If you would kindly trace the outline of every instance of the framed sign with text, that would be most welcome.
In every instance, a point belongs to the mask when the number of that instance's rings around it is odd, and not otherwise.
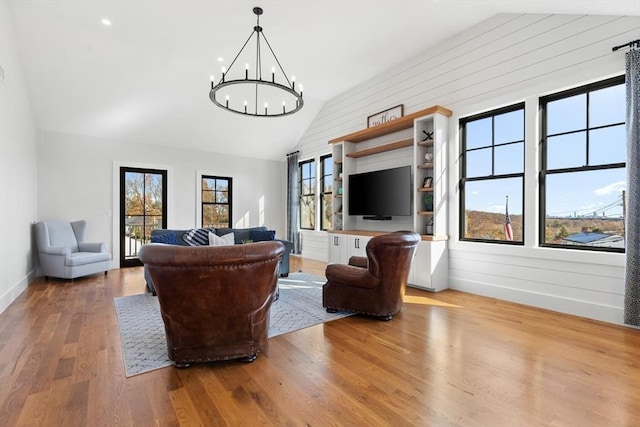
[[[367,128],[379,125],[401,117],[403,116],[404,112],[404,108],[403,104],[396,106],[378,113],[368,116],[367,121]]]

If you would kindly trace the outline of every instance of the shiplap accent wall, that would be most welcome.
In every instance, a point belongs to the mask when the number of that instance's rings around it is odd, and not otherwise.
[[[413,60],[393,67],[381,75],[327,102],[297,146],[303,159],[329,153],[328,140],[366,127],[366,116],[399,104],[404,104],[406,114],[437,104],[453,110],[454,114],[450,121],[449,162],[449,287],[614,323],[622,323],[624,255],[537,248],[538,97],[544,95],[624,73],[624,51],[611,52],[611,47],[637,39],[640,34],[640,17],[505,14],[496,16],[450,39]],[[515,247],[458,241],[458,163],[459,147],[457,126],[459,118],[522,101],[526,103],[527,112],[525,182],[525,246]],[[327,258],[327,239],[324,232],[303,233],[303,256],[323,260]],[[393,162],[393,155],[382,162]]]

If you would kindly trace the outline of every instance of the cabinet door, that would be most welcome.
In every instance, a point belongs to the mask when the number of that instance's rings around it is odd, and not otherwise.
[[[417,246],[415,255],[413,260],[409,277],[409,283],[416,287],[431,289],[432,288],[431,275],[431,247],[430,242],[422,241]]]
[[[347,260],[352,256],[359,256],[366,257],[366,246],[371,237],[354,235],[349,235],[347,241],[348,245]]]
[[[347,247],[346,236],[342,235],[334,234],[329,233],[328,236],[328,252],[329,250],[328,259],[328,263],[341,263],[346,264],[347,256]]]

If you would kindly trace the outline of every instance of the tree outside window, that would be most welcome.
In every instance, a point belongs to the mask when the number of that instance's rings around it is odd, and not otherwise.
[[[299,184],[300,198],[300,228],[313,230],[315,229],[316,207],[316,163],[314,159],[299,162],[299,174],[300,180]]]
[[[332,155],[325,155],[320,158],[321,170],[321,204],[320,208],[321,230],[328,230],[332,229],[332,219],[333,209],[332,205],[333,197],[333,164]]]
[[[230,228],[232,219],[231,215],[232,211],[232,177],[206,176],[203,175],[201,184],[202,216],[202,222],[201,226],[207,228]]]

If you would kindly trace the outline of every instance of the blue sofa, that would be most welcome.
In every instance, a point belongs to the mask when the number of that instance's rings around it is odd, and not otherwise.
[[[229,228],[211,229],[217,236],[221,237],[229,233],[234,232],[234,244],[244,244],[250,241],[271,240],[281,241],[285,246],[285,250],[279,265],[279,275],[282,277],[287,277],[290,271],[289,256],[293,249],[293,243],[289,241],[274,238],[275,232],[268,230],[268,227],[260,226],[262,227],[238,228]],[[186,246],[190,246],[185,239],[185,235],[192,230],[155,229],[151,233],[151,243],[158,242]],[[144,273],[147,286],[151,292],[155,294],[155,289],[146,269],[146,267]],[[204,241],[200,243],[206,244]]]

